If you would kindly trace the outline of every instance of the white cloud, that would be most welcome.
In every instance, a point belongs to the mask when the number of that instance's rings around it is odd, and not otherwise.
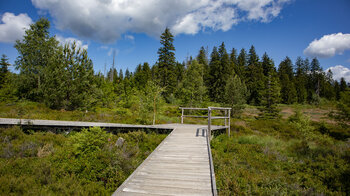
[[[350,82],[350,69],[341,65],[337,65],[332,67],[331,67],[326,70],[326,74],[328,71],[329,70],[331,70],[333,74],[333,79],[340,81],[341,77],[345,77],[343,78],[348,82]]]
[[[316,39],[310,43],[308,47],[304,50],[304,54],[308,56],[313,57],[327,58],[332,57],[337,54],[342,54],[345,50],[349,50],[350,48],[350,34],[337,33],[337,34],[324,35],[321,39],[318,40]]]
[[[87,44],[83,44],[83,41],[80,40],[75,38],[70,37],[66,38],[62,37],[63,36],[56,35],[56,39],[60,42],[61,45],[69,44],[73,44],[71,43],[75,42],[77,46],[77,48],[87,49],[86,50],[88,49],[88,45]]]
[[[25,32],[25,29],[29,28],[29,26],[32,22],[32,19],[26,14],[21,14],[17,15],[17,16],[12,13],[7,12],[3,14],[1,19],[2,23],[1,25],[0,23],[0,42],[12,43],[19,39],[23,39],[22,38]]]
[[[31,0],[34,6],[49,13],[55,20],[56,27],[61,30],[70,30],[77,35],[97,40],[106,43],[112,43],[128,32],[135,33],[145,33],[152,36],[159,36],[166,27],[170,28],[174,34],[194,34],[207,29],[227,31],[234,25],[242,21],[248,21],[253,20],[259,22],[267,22],[279,15],[284,4],[293,0],[73,0]]]
[[[134,41],[135,37],[134,39],[134,36],[130,35],[126,35],[124,36],[126,40]]]

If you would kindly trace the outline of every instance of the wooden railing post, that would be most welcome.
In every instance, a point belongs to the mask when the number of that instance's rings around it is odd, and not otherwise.
[[[228,137],[230,137],[230,115],[231,109],[229,109],[228,112]]]
[[[182,112],[181,119],[181,124],[183,124],[183,120],[184,116],[183,118],[184,114],[184,110],[185,109],[181,108]]]
[[[208,134],[207,132],[209,139],[210,142],[211,140],[211,109],[212,108],[208,107]]]
[[[228,117],[227,116],[227,110],[225,108],[224,112],[225,110],[225,117]],[[225,118],[225,126],[227,126],[227,119]]]

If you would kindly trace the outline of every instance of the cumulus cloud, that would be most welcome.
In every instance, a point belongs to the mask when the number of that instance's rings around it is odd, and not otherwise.
[[[41,10],[47,11],[55,20],[56,27],[61,30],[69,30],[78,35],[108,43],[114,42],[127,32],[138,33],[145,33],[152,36],[159,36],[166,27],[170,28],[174,34],[195,34],[206,29],[227,31],[234,25],[242,21],[248,21],[253,20],[259,22],[267,22],[279,15],[283,5],[292,0],[73,0],[32,0],[33,5]]]
[[[331,67],[326,70],[327,73],[329,69],[330,70],[331,70],[333,74],[333,79],[340,81],[340,80],[343,76],[345,80],[346,81],[350,83],[350,69],[341,65],[337,65],[332,67]]]
[[[16,15],[12,13],[7,12],[3,14],[1,19],[2,23],[1,25],[0,23],[0,42],[11,43],[15,42],[17,40],[22,38],[25,32],[25,29],[29,28],[29,25],[32,23],[32,19],[26,14],[20,14],[16,16]]]
[[[342,54],[345,50],[349,50],[350,48],[350,34],[337,33],[337,34],[324,35],[321,39],[318,40],[316,39],[310,43],[308,47],[304,50],[304,54],[311,57],[327,58],[332,57],[337,54]]]
[[[61,36],[57,35],[56,34],[56,38],[60,43],[61,45],[70,44],[72,44],[74,41],[76,44],[77,48],[88,49],[88,45],[87,44],[83,44],[83,41],[80,40],[72,37],[65,38]]]

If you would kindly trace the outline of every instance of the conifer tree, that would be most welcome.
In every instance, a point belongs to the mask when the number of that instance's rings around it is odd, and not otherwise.
[[[320,96],[320,92],[322,83],[323,75],[323,71],[317,58],[313,58],[311,64],[311,84],[314,90],[314,91],[319,98]]]
[[[235,74],[238,67],[237,66],[237,50],[234,48],[232,48],[230,55],[230,61],[229,72],[231,75]]]
[[[244,104],[246,103],[246,98],[248,94],[248,91],[246,85],[241,80],[238,75],[231,75],[227,82],[227,83],[225,87],[225,102],[233,109],[232,112],[232,116],[236,116],[241,113],[244,108]]]
[[[300,57],[298,57],[295,64],[296,67],[295,82],[296,80],[295,84],[297,95],[297,99],[298,103],[305,103],[307,100],[307,89],[306,91],[307,83],[307,68],[304,63],[303,59]]]
[[[209,87],[209,95],[211,100],[219,102],[219,100],[217,96],[219,94],[218,89],[220,89],[221,82],[219,76],[221,72],[220,67],[220,57],[216,47],[214,45],[211,55],[211,59],[209,65]]]
[[[165,88],[164,95],[164,97],[168,97],[174,92],[176,85],[175,64],[176,66],[175,57],[175,48],[173,44],[173,36],[170,31],[167,27],[163,33],[162,33],[160,42],[163,46],[158,49],[158,56],[159,54],[158,63],[158,73],[157,73],[161,87]]]
[[[239,55],[238,54],[237,61],[237,65],[235,71],[236,74],[240,77],[242,81],[248,81],[244,79],[246,75],[245,75],[247,63],[247,54],[244,48],[242,48]]]
[[[281,95],[282,103],[289,104],[291,104],[297,101],[296,89],[294,83],[295,83],[293,71],[293,67],[292,62],[289,57],[287,57],[279,64],[278,73],[279,79],[281,87]]]
[[[250,92],[250,96],[248,99],[248,103],[254,104],[256,105],[260,105],[261,103],[262,96],[260,92],[264,89],[264,75],[262,66],[260,62],[259,63],[259,58],[257,54],[256,53],[254,46],[251,46],[251,47],[249,51],[248,64],[247,69],[245,74],[246,80],[246,84]]]
[[[189,65],[186,71],[186,72],[182,85],[180,85],[182,99],[184,103],[190,106],[196,105],[202,103],[204,99],[205,101],[206,88],[204,84],[203,78],[201,76],[202,71],[205,67],[203,65],[198,63],[196,60],[192,60]]]
[[[9,72],[7,67],[11,65],[9,64],[7,56],[4,54],[3,54],[0,61],[1,70],[0,71],[0,89],[2,86],[6,81],[7,76]]]
[[[341,77],[340,82],[340,92],[343,92],[347,89],[347,85],[344,77]]]
[[[277,103],[279,102],[280,96],[280,87],[278,79],[277,72],[273,68],[267,75],[264,86],[265,87],[261,94],[262,94],[262,98],[261,102],[263,106],[261,109],[262,112],[261,115],[264,118],[270,119],[279,117],[279,111],[277,107]]]
[[[209,67],[207,54],[207,50],[202,46],[200,49],[199,53],[196,58],[198,63],[203,65],[203,73],[201,74],[204,81],[209,81],[207,80],[209,77]]]
[[[56,54],[58,47],[58,41],[53,37],[49,35],[50,22],[46,18],[41,18],[35,23],[30,25],[29,29],[25,31],[25,34],[22,40],[17,40],[14,46],[18,50],[19,55],[15,63],[16,65],[16,69],[20,69],[20,76],[21,80],[19,88],[20,97],[29,99],[33,101],[43,101],[43,84],[45,83],[45,79],[52,79],[45,76],[47,74],[46,69],[49,66],[55,66],[55,60]]]

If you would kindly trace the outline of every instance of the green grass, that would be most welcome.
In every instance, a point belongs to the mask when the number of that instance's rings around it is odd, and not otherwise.
[[[153,116],[153,112],[143,112],[135,105],[128,108],[119,107],[111,108],[95,108],[90,111],[77,111],[53,110],[47,107],[43,104],[27,101],[21,101],[17,102],[8,103],[4,102],[0,102],[0,118],[14,118],[35,119],[56,120],[79,121],[107,122],[115,123],[136,124],[152,124]],[[180,121],[181,111],[179,111],[178,107],[169,105],[163,105],[159,111],[157,112],[156,121],[157,124],[171,123],[179,123]]]
[[[111,195],[118,187],[158,145],[167,136],[163,134],[148,134],[139,131],[114,135],[107,133],[99,128],[92,128],[78,133],[74,132],[67,135],[59,134],[55,134],[48,132],[32,132],[26,135],[19,127],[15,127],[7,129],[0,129],[0,139],[2,142],[0,148],[0,195]],[[115,146],[116,142],[119,137],[125,138],[125,143],[121,146]]]
[[[216,178],[217,186],[220,195],[350,195],[350,155],[349,136],[350,130],[340,130],[340,126],[312,122],[302,115],[288,120],[283,119],[269,120],[246,120],[244,126],[232,126],[233,133],[229,139],[225,134],[214,138],[211,142]]]

